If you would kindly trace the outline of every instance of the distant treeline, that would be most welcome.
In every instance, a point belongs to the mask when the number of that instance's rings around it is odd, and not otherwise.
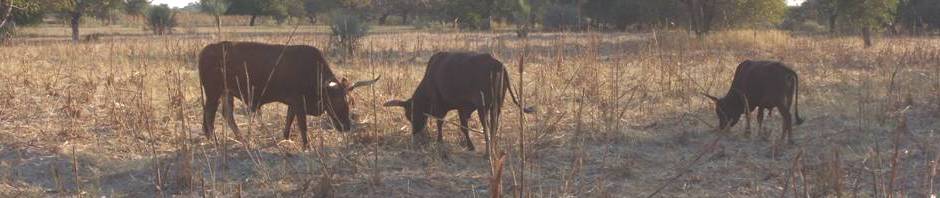
[[[867,34],[879,32],[920,34],[924,32],[937,31],[940,26],[940,0],[808,0],[800,6],[788,7],[783,0],[202,0],[172,12],[202,12],[217,16],[226,15],[238,15],[250,17],[245,25],[255,25],[260,17],[272,19],[278,24],[288,21],[304,21],[308,23],[317,23],[338,13],[354,14],[371,23],[381,25],[387,24],[425,26],[432,24],[445,24],[456,28],[475,30],[489,30],[496,24],[508,24],[523,30],[615,30],[683,29],[702,35],[715,30],[734,28],[778,28],[804,32],[848,34]],[[41,23],[43,18],[54,18],[73,25],[73,30],[77,31],[82,18],[93,17],[106,24],[116,20],[139,19],[149,16],[155,6],[148,0],[0,0],[0,17],[7,16],[7,11],[12,12],[7,19],[20,26]]]

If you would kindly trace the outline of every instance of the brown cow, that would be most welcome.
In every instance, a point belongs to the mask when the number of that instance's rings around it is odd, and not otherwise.
[[[199,54],[199,75],[205,96],[203,130],[208,139],[213,136],[214,120],[220,97],[223,101],[223,115],[228,125],[234,132],[237,138],[241,138],[232,112],[233,98],[238,98],[248,105],[248,110],[254,112],[264,104],[278,102],[288,105],[286,124],[284,131],[284,138],[289,140],[291,123],[296,119],[303,140],[304,148],[308,146],[306,115],[318,116],[326,111],[334,127],[341,131],[348,131],[352,126],[346,95],[356,87],[370,85],[379,80],[363,81],[351,84],[345,79],[337,79],[319,50],[315,47],[303,45],[277,45],[247,42],[221,42],[206,46]]]
[[[715,102],[715,111],[719,118],[719,129],[724,130],[735,125],[740,118],[740,114],[745,114],[746,120],[745,135],[750,136],[750,113],[758,107],[758,120],[759,128],[762,128],[764,109],[772,111],[775,107],[783,118],[783,131],[781,135],[781,140],[785,139],[792,144],[792,123],[790,112],[791,105],[793,103],[795,122],[799,126],[803,121],[798,114],[799,82],[798,74],[782,63],[770,61],[754,61],[746,60],[737,66],[731,87],[724,97],[718,98],[704,94]]]
[[[515,104],[519,105],[514,93],[510,88],[510,82],[504,65],[489,54],[482,54],[462,52],[439,52],[432,56],[429,62],[423,79],[418,86],[411,98],[407,100],[392,100],[385,103],[385,107],[396,106],[405,108],[405,117],[410,121],[413,134],[417,140],[426,127],[428,115],[438,118],[444,118],[447,113],[452,110],[458,110],[461,129],[464,135],[467,149],[473,151],[474,147],[469,136],[468,120],[473,112],[477,111],[482,126],[485,130],[489,121],[494,129],[498,126],[498,118],[507,89]],[[443,120],[437,118],[438,134],[438,141],[443,141],[442,132]],[[484,133],[488,153],[491,134]],[[527,113],[535,112],[532,107],[522,109]]]

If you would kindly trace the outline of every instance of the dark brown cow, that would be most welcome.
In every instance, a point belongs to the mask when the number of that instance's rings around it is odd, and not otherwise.
[[[482,127],[486,130],[489,122],[491,128],[498,126],[498,118],[507,89],[515,105],[520,105],[510,87],[510,82],[504,65],[489,54],[440,52],[432,56],[429,62],[423,79],[418,86],[411,98],[407,100],[392,100],[385,103],[385,107],[394,106],[405,108],[405,117],[410,121],[413,134],[417,141],[421,141],[420,137],[427,124],[428,115],[443,119],[450,110],[457,110],[467,149],[473,151],[474,147],[469,136],[468,120],[473,112],[477,110]],[[438,132],[438,141],[443,141],[442,132],[443,120],[437,118]],[[484,137],[489,152],[490,135],[485,132]],[[524,112],[529,113],[534,112],[533,108],[524,108]]]
[[[284,131],[284,138],[289,140],[291,123],[296,119],[303,140],[304,148],[308,146],[306,115],[318,116],[326,111],[334,127],[342,132],[348,130],[352,127],[347,99],[348,92],[359,86],[370,85],[379,79],[357,82],[351,85],[346,79],[337,79],[319,50],[315,47],[303,45],[277,45],[247,42],[221,42],[206,46],[199,55],[199,75],[205,96],[203,129],[208,139],[213,136],[214,120],[219,103],[219,98],[223,99],[223,115],[228,125],[240,139],[239,131],[232,112],[233,98],[238,98],[247,104],[249,111],[255,111],[265,104],[273,102],[279,102],[288,105],[286,124]]]
[[[737,66],[731,87],[724,97],[718,98],[705,94],[716,103],[715,110],[719,120],[719,129],[724,130],[735,125],[740,118],[740,114],[745,114],[746,120],[745,135],[750,136],[750,113],[758,107],[758,124],[761,129],[765,109],[772,112],[775,107],[783,118],[783,130],[781,136],[781,140],[785,139],[792,144],[792,127],[793,123],[790,113],[791,103],[794,108],[795,123],[799,126],[803,121],[798,114],[799,82],[798,74],[782,63],[770,61],[754,61],[746,60]]]

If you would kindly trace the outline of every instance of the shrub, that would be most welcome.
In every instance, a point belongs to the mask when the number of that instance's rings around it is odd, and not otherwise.
[[[783,29],[798,33],[818,34],[827,32],[828,29],[824,26],[819,24],[814,21],[802,21],[804,22],[785,23],[781,25]]]
[[[354,15],[347,12],[337,11],[331,17],[330,24],[329,24],[331,32],[330,42],[331,48],[335,51],[343,52],[343,53],[351,55],[359,44],[361,38],[366,35],[370,27],[360,16]]]
[[[176,17],[176,13],[170,8],[165,4],[160,5],[152,7],[147,14],[147,21],[152,31],[157,35],[172,34],[174,28],[177,24]]]
[[[577,28],[580,24],[580,20],[578,16],[578,12],[576,7],[571,5],[553,5],[548,8],[546,13],[543,18],[543,25],[546,29],[551,30],[568,30]]]
[[[6,41],[14,35],[16,27],[16,24],[12,21],[8,21],[8,23],[1,27],[0,28],[0,43],[2,43]]]

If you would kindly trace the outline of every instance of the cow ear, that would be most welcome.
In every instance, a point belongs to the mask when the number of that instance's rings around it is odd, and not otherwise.
[[[388,107],[392,107],[396,106],[400,107],[404,107],[406,106],[406,102],[401,100],[389,100],[383,104],[383,106]]]
[[[703,93],[701,94],[708,98],[717,103],[719,100],[718,98],[705,93]]]

